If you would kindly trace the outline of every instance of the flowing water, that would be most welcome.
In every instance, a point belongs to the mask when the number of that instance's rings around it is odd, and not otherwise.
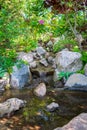
[[[87,112],[87,92],[71,91],[56,91],[53,89],[47,89],[47,93],[45,97],[41,98],[37,97],[33,94],[33,89],[26,89],[28,88],[21,90],[8,90],[0,95],[0,102],[2,102],[9,98],[14,97],[16,97],[27,101],[26,107],[14,113],[14,115],[9,118],[9,119],[5,117],[1,119],[0,120],[1,123],[4,122],[3,124],[9,128],[10,128],[13,130],[53,130],[54,128],[62,126],[69,122],[72,118],[83,112]],[[59,104],[59,108],[53,112],[49,112],[46,110],[46,106],[53,101],[54,101]]]

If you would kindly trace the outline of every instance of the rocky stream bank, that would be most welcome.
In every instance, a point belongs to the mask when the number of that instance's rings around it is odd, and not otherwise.
[[[53,43],[50,41],[47,45],[47,49],[46,49],[42,46],[37,47],[36,50],[27,53],[23,52],[18,52],[17,59],[18,61],[23,60],[27,63],[26,64],[22,63],[21,64],[17,63],[14,67],[13,65],[13,71],[10,76],[7,72],[1,80],[0,78],[0,94],[1,92],[0,115],[1,118],[0,123],[1,121],[0,126],[2,130],[6,129],[6,130],[10,129],[15,130],[40,130],[38,129],[45,130],[52,130],[58,126],[58,127],[63,126],[62,128],[58,128],[54,130],[87,130],[87,96],[86,98],[87,90],[87,63],[84,67],[81,58],[81,54],[77,52],[74,52],[70,51],[66,48],[55,54],[52,51],[52,47]],[[35,127],[32,127],[28,124],[35,124],[35,120],[36,120],[36,124],[39,124]],[[83,68],[84,70],[84,74],[79,73],[79,71]],[[14,121],[15,121],[17,125],[16,119],[19,123],[18,128],[15,124],[14,126]],[[8,122],[5,118],[9,118],[10,123],[7,127]],[[22,111],[23,109],[24,113],[20,115],[20,111]],[[49,123],[50,121],[51,123],[52,128],[50,128]],[[85,112],[84,113],[78,116],[77,115],[81,113],[83,112]],[[16,113],[17,112],[18,113],[17,117],[15,117]],[[11,127],[11,121],[13,122],[12,125],[12,129]],[[19,114],[17,111],[20,109]],[[5,123],[1,123],[4,121],[5,119]],[[10,88],[10,90],[6,89]],[[19,108],[23,108],[22,110]],[[59,124],[57,124],[58,122],[59,120]],[[36,109],[32,109],[35,108],[36,106]],[[73,119],[71,118],[76,117]],[[68,123],[67,125],[64,124]],[[11,118],[16,118],[13,120],[14,119]],[[70,91],[73,90],[75,91]],[[33,114],[28,114],[31,113]],[[37,118],[38,115],[38,120]],[[72,119],[71,121],[69,120]]]

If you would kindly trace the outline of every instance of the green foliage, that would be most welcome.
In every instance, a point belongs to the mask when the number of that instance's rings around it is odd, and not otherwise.
[[[11,73],[12,71],[12,66],[14,65],[14,61],[10,58],[8,57],[0,56],[0,77],[3,77],[5,73],[6,72]]]
[[[77,52],[81,52],[78,46],[77,45],[73,47],[72,50],[72,51]]]
[[[37,46],[38,45],[36,40],[31,40],[29,44],[30,45],[27,45],[24,49],[25,52],[29,52],[31,50],[35,49]]]
[[[57,52],[67,47],[67,49],[70,44],[73,49],[73,45],[74,47],[77,43],[73,38],[69,39],[71,38],[63,38],[65,39],[61,39],[56,43],[54,44],[53,49],[54,52]],[[69,49],[71,49],[70,47]],[[66,47],[66,45],[67,45],[67,46]]]
[[[78,46],[74,46],[73,50],[72,48],[73,51],[81,53],[82,55],[81,59],[84,65],[87,63],[87,51],[83,51],[81,52]]]
[[[2,78],[4,76],[5,72],[6,71],[2,68],[0,68],[0,78]]]
[[[85,74],[84,69],[77,71],[77,73],[84,74],[84,72]]]
[[[11,68],[12,65],[15,60],[17,54],[15,53],[18,51],[25,51],[27,52],[33,49],[38,45],[38,41],[41,40],[43,41],[50,40],[50,34],[52,34],[52,38],[57,37],[61,37],[63,34],[65,37],[65,39],[59,39],[61,40],[57,42],[59,43],[55,43],[53,48],[54,52],[56,52],[66,47],[66,44],[68,44],[72,45],[72,48],[77,49],[73,47],[76,46],[77,42],[73,39],[75,39],[71,29],[67,21],[67,16],[72,26],[74,26],[75,22],[75,17],[76,19],[77,25],[77,29],[84,25],[87,21],[87,19],[85,19],[85,14],[84,10],[78,11],[70,11],[70,12],[66,14],[68,15],[64,14],[53,13],[51,8],[45,8],[44,6],[44,2],[43,0],[37,1],[39,0],[24,0],[19,2],[18,0],[4,0],[6,1],[1,0],[0,3],[0,56],[3,57],[2,63],[1,67],[7,70],[9,70],[9,66]],[[73,7],[74,3],[73,5],[72,2],[67,2],[67,6],[69,7]],[[86,52],[85,54],[81,54],[83,55],[82,60],[84,62],[86,62]],[[87,36],[85,32],[82,33],[82,34],[85,39]],[[64,2],[63,0],[61,4],[64,4],[65,0]],[[11,66],[8,65],[11,63]],[[6,62],[6,66],[5,64],[4,62]],[[76,3],[78,5],[77,1]],[[42,23],[40,22],[43,21]],[[9,64],[8,62],[9,60]]]
[[[83,62],[83,64],[86,64],[87,62],[87,51],[83,51],[81,52],[82,56],[81,59]]]
[[[28,62],[23,60],[19,60],[15,62],[14,65],[15,65],[19,68],[20,68],[22,64],[28,65]]]
[[[56,18],[55,16],[56,19],[52,19],[56,21],[54,23],[53,21],[55,28],[53,29],[53,33],[55,37],[60,36],[66,32],[67,31],[69,31],[69,27],[68,27],[66,22],[65,15],[61,14],[59,14],[59,16],[58,14]],[[58,20],[56,20],[57,18]]]
[[[65,78],[67,80],[72,73],[73,75],[73,72],[60,72],[58,75],[58,80],[63,79],[61,78]]]
[[[13,48],[14,46],[17,50],[19,45],[21,49],[18,50],[23,50],[28,51],[32,49],[33,48],[35,48],[38,41],[40,39],[44,40],[44,35],[46,39],[46,36],[47,38],[50,33],[52,33],[54,37],[60,36],[66,32],[71,32],[70,28],[67,22],[66,21],[66,15],[64,14],[54,14],[51,10],[51,8],[46,9],[44,6],[43,0],[37,1],[39,0],[30,1],[32,0],[25,1],[27,0],[22,1],[21,0],[19,5],[19,2],[17,0],[13,1],[15,0],[10,1],[7,0],[3,2],[2,0],[0,3],[1,7],[0,12],[1,19],[0,20],[0,41],[1,43],[6,45],[6,47],[9,46]],[[83,11],[77,11],[77,21],[79,26],[81,26],[83,24],[84,20],[84,15]],[[75,14],[72,10],[68,15],[69,18],[72,24],[74,24],[74,20]],[[67,4],[69,7],[73,5],[72,2],[67,2]],[[39,23],[39,20],[44,20],[44,23],[42,24]],[[49,32],[49,33],[47,36],[46,34]],[[26,44],[26,48],[25,46]]]

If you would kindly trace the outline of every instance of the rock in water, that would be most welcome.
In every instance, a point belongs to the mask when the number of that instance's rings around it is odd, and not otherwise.
[[[81,90],[79,91],[83,90],[81,91],[87,91],[87,76],[83,75],[84,74],[80,74],[76,73],[78,74],[72,74],[68,79],[65,85],[64,85],[66,89],[73,90]]]
[[[56,130],[87,130],[87,113],[83,113],[74,118],[67,124],[60,128],[53,129]]]
[[[47,110],[52,112],[52,111],[56,110],[59,106],[59,104],[54,102],[50,103],[52,104],[47,105]]]
[[[10,116],[11,113],[15,111],[20,109],[21,108],[25,106],[26,102],[26,101],[16,98],[11,98],[2,103],[0,103],[0,117],[4,117],[2,116],[6,115]]]
[[[44,83],[40,83],[35,89],[34,92],[36,96],[41,97],[45,96],[46,92],[46,85]]]

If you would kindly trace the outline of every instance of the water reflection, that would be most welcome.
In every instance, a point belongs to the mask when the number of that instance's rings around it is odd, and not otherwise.
[[[58,91],[50,90],[48,91],[46,96],[42,98],[37,98],[39,97],[34,96],[33,91],[33,89],[25,89],[21,90],[9,90],[4,93],[0,95],[0,102],[2,102],[9,98],[14,97],[16,97],[27,101],[27,106],[23,109],[15,113],[16,114],[9,119],[10,123],[7,123],[10,128],[11,122],[13,122],[13,126],[12,130],[22,129],[26,128],[26,130],[31,130],[31,128],[35,130],[52,130],[57,127],[63,126],[65,124],[71,119],[79,114],[83,112],[87,112],[87,94],[86,92],[64,91]],[[54,101],[57,102],[59,105],[60,106],[59,109],[51,113],[46,111],[46,105]],[[4,119],[4,118],[0,120],[0,121]],[[17,121],[14,120],[17,119]],[[24,113],[25,111],[25,115]]]

